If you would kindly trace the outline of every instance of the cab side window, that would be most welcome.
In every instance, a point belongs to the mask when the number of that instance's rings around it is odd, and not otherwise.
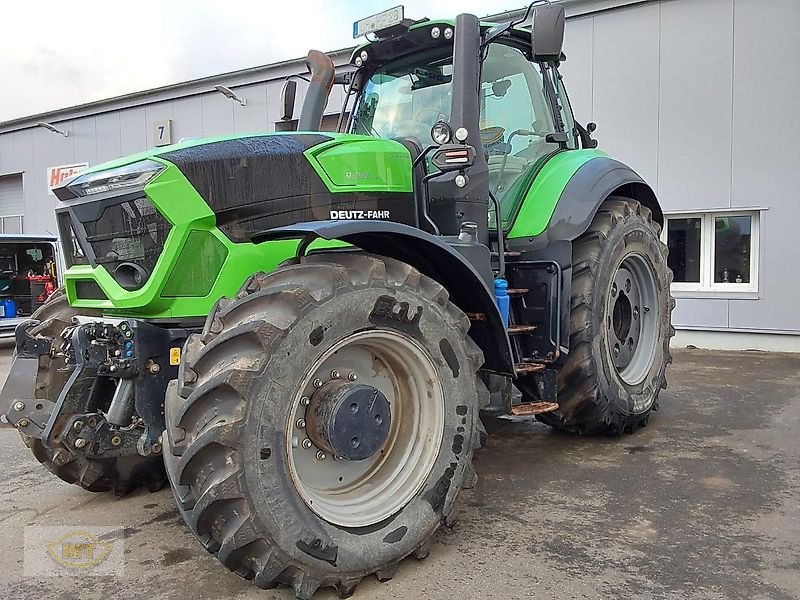
[[[498,43],[494,43],[489,46],[482,68],[481,101],[481,139],[488,156],[490,190],[502,202],[518,197],[522,191],[509,193],[521,184],[525,174],[529,172],[536,162],[560,148],[557,143],[547,143],[546,136],[555,131],[552,112],[546,100],[543,76],[537,65],[528,61],[523,52],[516,48]]]

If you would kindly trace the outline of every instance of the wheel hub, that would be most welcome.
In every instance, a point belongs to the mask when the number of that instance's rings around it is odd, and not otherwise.
[[[311,441],[318,447],[328,451],[334,456],[351,461],[364,460],[376,454],[384,445],[388,437],[391,424],[391,414],[390,405],[385,395],[373,386],[342,381],[330,381],[317,390],[311,397],[306,416],[306,430]]]
[[[625,258],[618,268],[610,286],[607,319],[607,326],[610,352],[613,365],[624,381],[630,385],[638,384],[644,377],[652,362],[656,347],[658,328],[658,295],[655,276],[652,268],[639,254],[631,254]]]

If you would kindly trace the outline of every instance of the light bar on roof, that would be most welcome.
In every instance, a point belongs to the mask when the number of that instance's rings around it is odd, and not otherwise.
[[[367,34],[402,24],[404,17],[404,7],[401,5],[357,21],[353,25],[353,39],[358,38]]]

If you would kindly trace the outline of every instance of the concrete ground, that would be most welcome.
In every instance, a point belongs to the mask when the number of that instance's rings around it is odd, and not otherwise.
[[[645,430],[617,439],[588,439],[558,434],[532,421],[494,421],[489,445],[475,459],[480,483],[460,497],[460,521],[454,529],[440,532],[427,561],[407,559],[391,582],[382,584],[372,577],[361,584],[354,598],[492,598],[795,599],[800,593],[800,355],[695,351],[677,351],[661,407]],[[94,495],[58,481],[35,462],[12,429],[0,431],[0,459],[5,466],[0,476],[0,596],[11,598],[230,598],[293,599],[289,590],[260,591],[222,567],[196,543],[181,522],[168,489],[152,495],[142,491],[121,500],[108,495]],[[108,525],[125,531],[126,571],[120,578],[24,578],[22,540],[25,525]],[[0,369],[6,371],[10,353],[4,352]],[[319,598],[337,597],[327,589]]]

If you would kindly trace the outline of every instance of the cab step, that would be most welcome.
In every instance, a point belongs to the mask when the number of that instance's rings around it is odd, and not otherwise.
[[[536,325],[510,325],[507,330],[509,335],[520,335],[530,333],[536,331],[537,327]]]
[[[530,375],[530,374],[542,372],[548,367],[544,364],[525,362],[522,363],[517,363],[515,366],[515,371],[518,376]]]
[[[559,409],[559,404],[554,402],[530,402],[512,405],[511,412],[513,416],[532,416],[555,411]]]
[[[526,294],[531,290],[527,288],[508,288],[506,293],[510,296],[522,296]]]
[[[510,251],[506,250],[504,253],[504,258],[516,258],[521,257],[522,253],[518,251]],[[496,251],[492,251],[491,254],[492,258],[498,258],[500,254]]]

